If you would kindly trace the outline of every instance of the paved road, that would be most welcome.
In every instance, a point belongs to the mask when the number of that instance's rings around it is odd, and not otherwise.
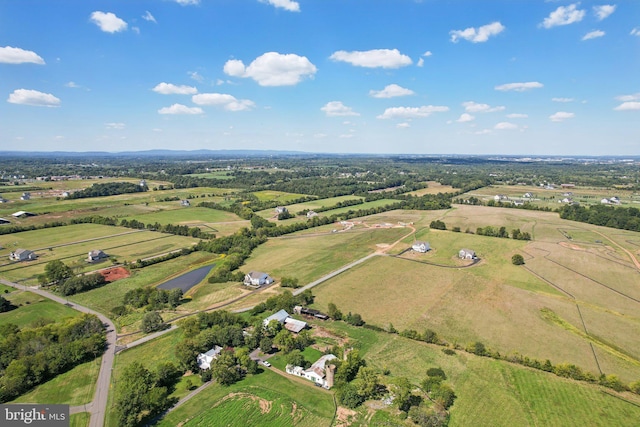
[[[69,303],[64,299],[44,290],[33,287],[26,287],[0,278],[0,283],[19,289],[35,293],[81,312],[95,315],[107,326],[107,347],[105,352],[102,357],[100,370],[92,403],[72,408],[73,413],[89,411],[91,415],[89,427],[103,427],[106,413],[108,394],[110,385],[111,373],[115,354],[116,342],[117,336],[115,326],[108,318],[101,314],[86,307],[73,303]]]

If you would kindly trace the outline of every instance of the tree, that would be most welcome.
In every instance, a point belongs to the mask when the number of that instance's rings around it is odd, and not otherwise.
[[[167,303],[173,308],[177,307],[180,303],[182,299],[183,293],[182,289],[178,288],[175,288],[170,290],[168,294]]]
[[[263,353],[269,353],[272,351],[273,347],[273,340],[265,335],[260,341],[259,347]]]
[[[362,365],[359,369],[355,379],[353,382],[358,388],[358,392],[365,400],[369,398],[374,397],[378,394],[381,385],[380,385],[377,373],[371,368]]]
[[[6,300],[4,297],[0,296],[0,313],[5,312],[11,310],[13,306],[12,305],[10,302],[11,301]]]
[[[74,275],[72,269],[59,260],[52,260],[47,263],[45,267],[45,272],[47,279],[55,284],[61,283]]]
[[[298,288],[300,287],[298,278],[288,277],[282,277],[281,282],[281,286],[283,287],[294,288]]]
[[[337,400],[343,405],[349,408],[355,408],[364,402],[365,399],[358,393],[357,387],[354,384],[348,383],[340,387],[337,392],[336,395]]]
[[[342,313],[333,302],[332,304],[332,302],[328,304],[328,316],[335,320],[341,320],[342,318]]]
[[[144,333],[148,333],[158,331],[166,328],[166,325],[162,319],[159,313],[155,311],[149,312],[143,316],[141,328]]]
[[[296,341],[292,334],[286,329],[282,329],[274,338],[273,341],[278,348],[285,353],[288,353],[294,349],[296,345]]]
[[[222,351],[217,358],[211,364],[211,369],[212,377],[219,383],[226,386],[230,385],[236,382],[240,379],[240,374],[236,367],[236,359],[231,351]]]
[[[517,266],[522,265],[526,264],[525,263],[523,256],[519,254],[514,254],[512,257],[512,264]]]
[[[306,368],[309,364],[305,359],[303,355],[300,350],[295,349],[285,356],[285,362],[290,365],[296,366],[300,366],[304,368]]]

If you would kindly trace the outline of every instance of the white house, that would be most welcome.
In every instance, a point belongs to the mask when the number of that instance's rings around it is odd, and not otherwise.
[[[10,260],[19,261],[26,261],[33,260],[37,259],[37,255],[32,251],[24,249],[18,249],[15,251],[10,253],[10,257],[9,255]]]
[[[499,195],[495,195],[494,198],[495,201],[498,202],[509,200],[509,198],[508,197],[504,195],[498,194]]]
[[[533,194],[534,193],[528,192],[524,194],[523,197],[524,198],[529,198],[529,199],[534,197]]]
[[[20,198],[22,200],[30,200],[31,196],[30,192],[23,192]]]
[[[606,198],[602,198],[604,199],[601,199],[601,204],[611,204],[610,200]]]
[[[269,316],[263,320],[263,326],[265,327],[273,320],[277,320],[280,324],[284,323],[286,319],[290,317],[287,311],[283,309]]]
[[[334,381],[335,365],[327,365],[327,362],[338,358],[335,355],[331,354],[321,356],[310,368],[305,370],[301,366],[286,365],[286,371],[287,373],[305,378],[310,380],[317,384],[319,384],[326,389],[330,389],[333,385]]]
[[[88,252],[87,262],[98,262],[104,259],[108,259],[108,255],[101,250],[93,250]]]
[[[264,285],[269,285],[275,281],[266,273],[262,272],[256,272],[252,271],[245,275],[244,280],[244,284],[248,286],[252,286],[257,287]]]
[[[197,357],[197,363],[200,369],[205,370],[210,369],[212,361],[217,358],[221,351],[222,351],[222,347],[215,345],[212,349],[205,353],[200,353]]]
[[[462,259],[468,259],[472,260],[477,258],[475,251],[468,249],[467,249],[464,248],[459,251],[459,257]]]
[[[306,216],[307,218],[311,218],[319,215],[314,211],[311,210],[307,212]]]
[[[417,241],[413,243],[412,248],[415,252],[425,253],[431,249],[429,243],[424,241]]]
[[[183,199],[185,200],[181,200],[181,206],[188,207],[191,205],[189,200]]]
[[[279,214],[288,212],[288,209],[286,207],[282,206],[279,206],[275,208],[276,213]]]

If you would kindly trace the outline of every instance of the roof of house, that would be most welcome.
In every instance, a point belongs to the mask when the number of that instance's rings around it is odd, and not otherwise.
[[[474,251],[470,249],[468,249],[464,248],[460,250],[461,254],[462,252],[470,254],[475,254],[475,251]]]
[[[316,373],[320,377],[324,377],[325,373],[326,366],[326,362],[338,358],[332,354],[326,354],[321,357],[306,370],[306,372],[312,372]]]
[[[29,254],[34,252],[32,251],[27,249],[23,249],[21,248],[14,251],[14,254],[18,255],[25,254]]]
[[[97,249],[89,252],[89,255],[93,257],[103,256],[107,256],[106,255],[102,250],[97,250]]]
[[[289,316],[289,315],[286,310],[283,309],[271,315],[264,319],[264,324],[266,325],[272,320],[276,320],[280,323],[284,323],[284,322]]]
[[[307,327],[307,323],[306,322],[295,319],[289,317],[284,320],[284,327],[288,330],[295,333],[298,333]]]
[[[11,215],[15,217],[26,216],[35,216],[35,214],[29,212],[23,211],[19,211],[14,213]]]
[[[268,275],[268,274],[263,272],[253,271],[252,271],[247,274],[251,279],[261,279],[269,276]]]

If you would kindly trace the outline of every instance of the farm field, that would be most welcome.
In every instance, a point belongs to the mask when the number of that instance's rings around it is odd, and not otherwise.
[[[415,196],[422,196],[428,194],[448,193],[452,193],[458,191],[458,190],[454,188],[449,185],[442,185],[441,183],[434,181],[429,181],[426,183],[429,187],[406,193]]]
[[[332,301],[344,312],[359,312],[365,320],[382,327],[391,323],[400,330],[432,328],[448,341],[463,344],[479,341],[502,353],[516,352],[542,360],[549,358],[553,363],[570,362],[599,375],[599,365],[606,364],[607,373],[616,373],[630,382],[640,377],[639,330],[640,323],[638,289],[634,282],[638,273],[626,252],[614,247],[598,252],[576,250],[560,244],[567,241],[558,228],[572,229],[577,224],[562,220],[552,213],[464,206],[443,213],[441,218],[448,227],[465,223],[474,231],[476,227],[506,225],[508,230],[517,227],[543,239],[527,242],[446,231],[420,229],[417,234],[419,239],[429,241],[433,250],[426,254],[403,254],[402,258],[376,257],[314,288],[316,303],[322,311]],[[481,259],[477,265],[467,268],[448,268],[426,264],[457,265],[456,254],[460,247],[473,248]],[[518,267],[511,265],[511,255],[519,252],[526,256],[526,266]],[[583,228],[599,233],[602,228],[579,224]],[[562,320],[554,320],[545,315],[546,308]],[[413,238],[407,238],[404,243],[409,247]],[[638,238],[629,231],[626,238]],[[582,314],[576,307],[583,307]]]
[[[87,253],[94,249],[100,249],[120,262],[137,260],[159,255],[196,244],[198,239],[143,230],[138,230],[93,224],[78,224],[11,234],[12,242],[9,248],[0,249],[0,256],[7,260],[0,265],[0,272],[9,280],[33,285],[37,284],[37,276],[43,273],[46,265],[49,261],[56,259],[66,263],[79,265],[79,272],[86,272],[110,266],[110,261],[93,264],[86,263]],[[32,249],[38,256],[37,260],[17,263],[8,261],[9,252],[18,248]]]

